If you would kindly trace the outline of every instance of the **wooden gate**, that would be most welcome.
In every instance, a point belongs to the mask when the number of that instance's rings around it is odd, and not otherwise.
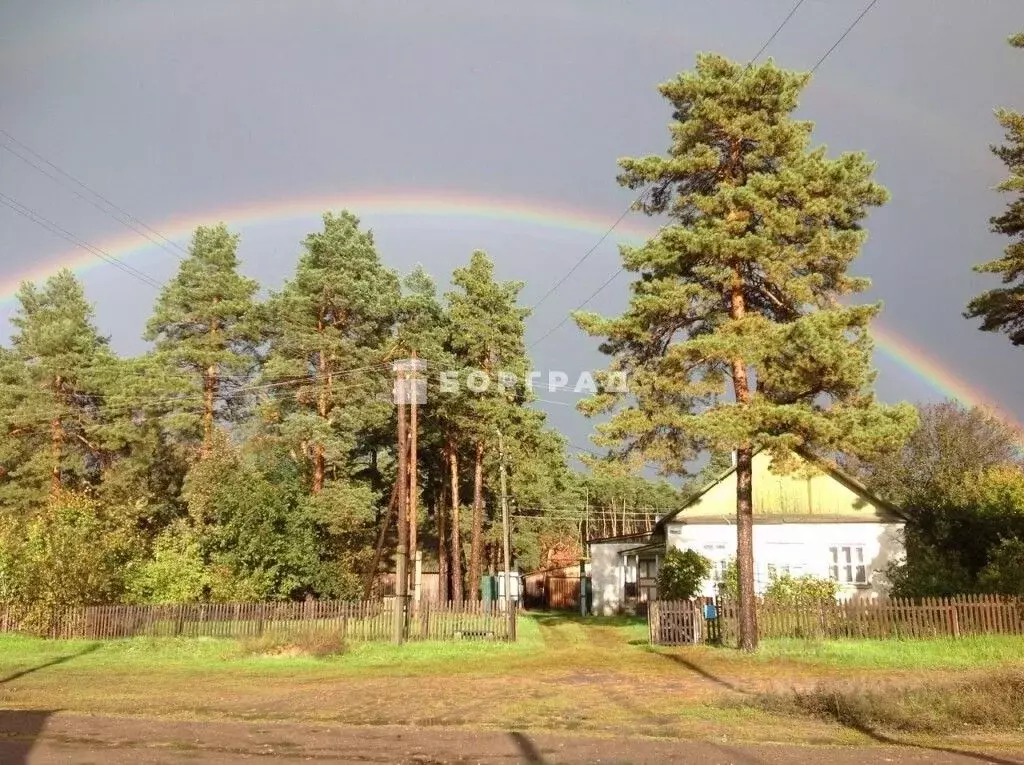
[[[702,642],[706,637],[706,622],[703,610],[704,604],[702,600],[692,600],[668,601],[653,601],[648,604],[648,618],[650,643],[657,645],[671,645],[692,644]]]
[[[524,591],[524,605],[528,608],[551,610],[579,610],[581,593],[580,579],[578,575],[574,576],[568,575],[559,570],[549,572],[536,572],[526,575]]]

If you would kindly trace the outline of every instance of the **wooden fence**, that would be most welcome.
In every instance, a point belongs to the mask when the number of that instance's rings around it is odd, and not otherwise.
[[[552,610],[571,610],[578,611],[580,607],[581,587],[581,580],[579,576],[556,575],[535,576],[531,575],[526,578],[524,590],[524,605],[529,608]]]
[[[787,603],[757,600],[758,633],[761,638],[786,638],[832,639],[845,638],[955,638],[980,635],[1024,635],[1024,599],[990,595],[969,595],[945,598],[899,599],[857,599],[800,603]],[[649,627],[652,644],[677,644],[713,640],[733,644],[738,637],[738,604],[728,600],[696,599],[692,601],[660,601],[652,603],[649,612]],[[704,604],[714,605],[715,618],[706,619]]]
[[[313,631],[337,632],[343,639],[355,641],[386,641],[392,639],[395,614],[394,599],[355,602],[314,600],[301,602],[91,606],[56,609],[43,614],[10,608],[0,609],[0,632],[30,631],[52,638],[102,639],[136,637],[203,637],[242,638]],[[476,601],[438,603],[423,601],[416,611],[404,613],[404,633],[407,640],[516,639],[516,616]]]

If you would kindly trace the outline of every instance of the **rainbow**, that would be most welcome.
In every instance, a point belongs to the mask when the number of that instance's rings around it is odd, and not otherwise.
[[[360,216],[391,216],[478,219],[584,232],[598,237],[606,233],[614,218],[565,205],[511,197],[489,198],[425,190],[418,192],[314,196],[284,201],[272,200],[170,219],[152,227],[167,239],[176,242],[186,241],[197,226],[225,222],[234,228],[317,217],[327,210],[350,209]],[[872,335],[880,352],[945,396],[956,399],[966,405],[983,407],[1024,432],[1024,425],[980,388],[966,381],[906,338],[876,323],[872,326]],[[21,282],[43,280],[61,268],[69,268],[79,274],[106,264],[92,252],[80,250],[56,257],[23,272],[16,277],[0,280],[0,303],[11,302]],[[119,259],[137,256],[158,249],[154,243],[134,233],[100,242],[98,249]],[[641,241],[652,233],[653,225],[626,219],[617,226],[609,241],[621,239]]]

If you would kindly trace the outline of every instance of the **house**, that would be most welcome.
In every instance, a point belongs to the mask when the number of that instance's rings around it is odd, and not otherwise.
[[[885,593],[884,573],[889,563],[903,556],[902,528],[906,519],[896,508],[871,494],[861,483],[804,451],[793,454],[800,468],[791,473],[772,472],[770,453],[761,450],[752,457],[755,579],[757,591],[762,593],[773,574],[810,575],[837,580],[841,597]],[[702,595],[713,596],[729,562],[736,557],[737,543],[735,523],[736,477],[734,466],[693,496],[682,507],[660,518],[651,533],[591,540],[589,546],[594,613],[608,615],[637,609],[656,597],[657,574],[667,548],[695,549],[713,562],[712,577],[704,583]]]

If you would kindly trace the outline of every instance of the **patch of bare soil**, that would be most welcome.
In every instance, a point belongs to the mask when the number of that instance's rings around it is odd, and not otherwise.
[[[526,733],[515,730],[476,731],[385,726],[371,728],[328,725],[162,721],[52,714],[40,725],[39,713],[0,713],[0,761],[12,765],[70,765],[158,763],[166,765],[236,765],[258,761],[273,763],[312,762],[347,763],[416,763],[420,765],[448,763],[706,763],[710,765],[745,763],[812,765],[825,761],[833,765],[858,765],[872,762],[917,765],[925,763],[991,763],[1002,765],[1024,763],[1022,753],[945,749],[876,747],[826,748],[761,745],[737,745],[727,741],[689,742],[637,738],[578,736]]]

